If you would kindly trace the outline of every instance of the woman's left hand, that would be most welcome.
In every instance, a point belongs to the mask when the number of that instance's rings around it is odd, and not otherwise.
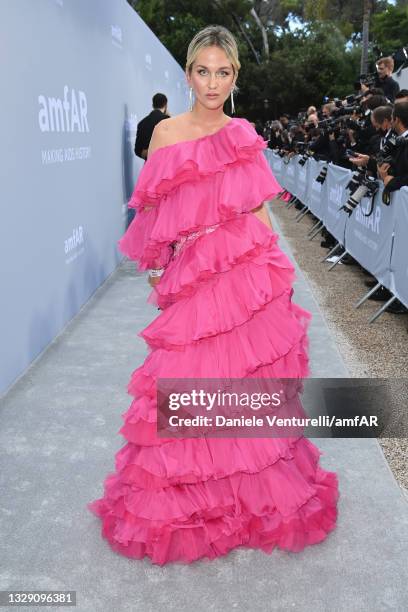
[[[148,281],[149,285],[153,288],[160,282],[160,278],[162,277],[152,277],[150,274],[148,277]]]

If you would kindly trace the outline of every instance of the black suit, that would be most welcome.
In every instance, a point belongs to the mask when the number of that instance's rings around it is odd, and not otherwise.
[[[398,147],[393,159],[389,173],[395,177],[386,185],[384,190],[390,193],[399,189],[404,186],[408,186],[408,134],[404,136],[404,141]]]
[[[397,94],[400,90],[399,83],[390,76],[386,76],[384,79],[380,79],[378,75],[377,75],[375,83],[376,87],[381,88],[383,91],[385,96],[393,103]]]
[[[377,132],[372,124],[371,119],[371,113],[364,116],[364,127],[357,132],[357,140],[358,152],[369,155],[373,153],[373,146],[378,138]]]
[[[329,135],[326,129],[323,133],[318,136],[315,140],[311,141],[309,148],[313,152],[315,159],[330,161],[331,157],[331,151]]]
[[[384,147],[391,138],[396,136],[392,129],[389,129],[385,135],[381,136],[381,132],[377,131],[375,137],[374,135],[370,141],[371,151],[371,155],[368,163],[367,168],[373,176],[377,176],[377,165],[376,156]]]
[[[280,148],[282,147],[284,143],[282,137],[280,133],[272,132],[271,133],[270,138],[268,142],[268,147],[272,149],[276,148]]]
[[[142,151],[148,149],[153,132],[155,126],[161,121],[169,117],[168,115],[157,109],[154,109],[152,112],[138,123],[137,130],[135,145],[134,150],[136,155],[144,159],[142,156]]]

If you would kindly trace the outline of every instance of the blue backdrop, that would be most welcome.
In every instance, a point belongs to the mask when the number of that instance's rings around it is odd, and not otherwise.
[[[184,74],[181,68],[125,0],[19,0],[0,3],[1,81],[3,86],[1,124],[2,217],[0,227],[1,265],[0,368],[0,393],[4,392],[66,325],[93,293],[116,268],[121,258],[116,245],[126,227],[127,205],[142,161],[135,157],[133,150],[137,122],[150,111],[152,94],[160,91],[168,95],[170,114],[182,113],[188,106]]]

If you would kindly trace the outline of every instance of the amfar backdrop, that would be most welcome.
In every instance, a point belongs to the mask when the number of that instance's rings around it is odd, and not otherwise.
[[[400,69],[394,73],[392,75],[394,79],[398,81],[401,90],[402,89],[408,89],[408,68],[403,68],[405,69]]]
[[[159,91],[168,95],[170,114],[182,113],[188,106],[186,85],[182,69],[125,0],[8,0],[0,3],[1,79],[3,86],[1,122],[1,186],[2,194],[1,243],[0,393],[4,392],[64,327],[117,266],[122,258],[116,243],[126,230],[127,206],[142,160],[135,157],[133,150],[137,122],[151,110],[151,96]]]

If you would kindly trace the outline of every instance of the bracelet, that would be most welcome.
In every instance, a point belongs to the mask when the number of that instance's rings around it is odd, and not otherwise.
[[[150,269],[149,271],[149,275],[152,277],[159,277],[163,274],[164,270],[164,268],[160,268],[158,269]]]

